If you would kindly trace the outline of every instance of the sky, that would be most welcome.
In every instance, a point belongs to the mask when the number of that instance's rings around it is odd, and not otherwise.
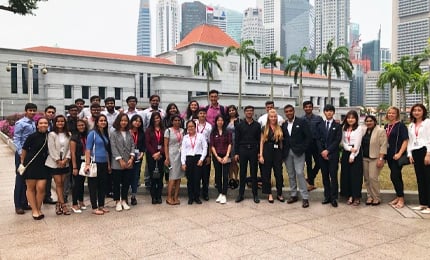
[[[0,48],[6,48],[19,49],[37,46],[46,46],[127,54],[136,55],[136,43],[139,0],[49,0],[45,2],[41,2],[38,9],[34,11],[35,16],[22,16],[0,10],[0,22],[3,26],[0,32]],[[376,39],[380,25],[382,32],[381,47],[391,47],[391,8],[392,0],[351,0],[351,22],[359,23],[362,43]],[[229,9],[241,11],[247,8],[256,6],[256,0],[199,0],[203,3],[210,5],[219,5]],[[156,0],[151,0],[151,8],[155,10]],[[0,0],[0,4],[5,4],[8,0]],[[179,0],[179,4],[187,1]],[[152,20],[155,12],[151,12]]]

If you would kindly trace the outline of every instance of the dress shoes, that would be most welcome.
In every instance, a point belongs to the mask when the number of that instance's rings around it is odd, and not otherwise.
[[[157,199],[156,198],[152,198],[152,204],[157,204]]]
[[[162,200],[161,197],[156,199],[157,203],[158,204],[162,204]]]
[[[188,205],[192,205],[194,201],[193,199],[189,199],[188,201]]]
[[[302,203],[302,207],[304,208],[308,208],[309,207],[309,203],[308,199],[303,199]]]
[[[333,200],[332,199],[331,204],[333,207],[338,207],[338,205],[337,200]]]
[[[209,201],[209,196],[208,195],[204,195],[202,196],[205,201]]]
[[[294,203],[298,201],[298,197],[297,196],[293,196],[291,197],[287,200],[288,205],[289,204],[290,204]]]
[[[331,201],[329,199],[325,198],[322,202],[322,204],[329,204]]]
[[[131,205],[137,205],[137,199],[135,197],[131,197]]]
[[[240,195],[236,198],[235,202],[238,203],[242,202],[244,199],[244,197]]]
[[[260,200],[257,194],[256,196],[255,194],[254,199],[255,204],[256,203],[260,203]]]
[[[25,214],[25,211],[21,208],[15,208],[15,210],[16,214],[20,215]]]
[[[197,197],[194,201],[197,203],[195,204],[202,204],[202,201],[198,198]]]
[[[50,198],[46,198],[43,202],[44,204],[48,204],[55,205],[56,204],[56,200],[55,202],[52,198],[48,197]]]

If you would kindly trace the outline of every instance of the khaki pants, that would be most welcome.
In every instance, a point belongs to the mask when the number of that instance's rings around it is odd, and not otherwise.
[[[382,168],[378,168],[376,165],[379,159],[363,158],[363,171],[364,179],[367,190],[367,198],[371,198],[375,201],[380,201],[380,190],[379,175]]]

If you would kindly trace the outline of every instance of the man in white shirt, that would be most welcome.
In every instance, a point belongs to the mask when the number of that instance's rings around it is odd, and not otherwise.
[[[136,109],[137,103],[138,102],[137,97],[133,96],[128,96],[126,100],[127,106],[128,104],[128,109],[124,111],[128,116],[130,120],[135,114],[138,114],[138,110]]]
[[[258,118],[258,123],[260,123],[261,127],[264,128],[265,124],[266,126],[268,115],[268,111],[272,109],[276,109],[274,107],[274,102],[272,101],[266,101],[265,106],[266,110],[266,114],[263,115]],[[278,113],[278,124],[281,126],[284,121],[284,119]]]
[[[78,115],[79,118],[86,120],[90,117],[91,117],[91,111],[90,107],[84,107]],[[90,106],[93,104],[99,104],[100,106],[101,100],[100,96],[96,95],[90,97]]]
[[[150,107],[138,113],[142,116],[143,122],[143,127],[145,131],[148,126],[149,126],[150,118],[153,112],[159,112],[162,118],[163,119],[165,115],[165,111],[159,107],[160,99],[161,98],[157,95],[151,95],[149,99],[150,103]]]
[[[107,117],[109,132],[113,131],[113,124],[115,120],[119,113],[119,111],[115,109],[115,100],[113,97],[109,97],[104,100],[105,108],[101,113]]]

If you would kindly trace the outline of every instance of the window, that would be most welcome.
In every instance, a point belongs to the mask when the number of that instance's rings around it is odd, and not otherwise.
[[[88,86],[82,86],[82,98],[85,99],[89,99],[89,91],[90,87]]]
[[[72,97],[72,85],[64,85],[64,98],[67,99],[71,99]]]
[[[28,65],[24,64],[22,66],[22,90],[23,94],[28,94],[28,73],[27,66]]]
[[[33,75],[32,73],[33,79],[33,94],[39,94],[39,74],[38,65],[34,65],[33,72],[32,70]]]
[[[139,73],[139,97],[142,98],[144,97],[144,80],[143,73]]]
[[[150,85],[151,81],[151,74],[148,73],[147,76],[147,97],[150,97],[151,95],[151,83]]]
[[[99,87],[99,95],[102,100],[106,98],[106,87]]]
[[[16,63],[12,63],[11,66],[11,93],[18,93],[17,73],[17,65]]]
[[[115,101],[116,100],[121,100],[121,88],[114,88]]]

